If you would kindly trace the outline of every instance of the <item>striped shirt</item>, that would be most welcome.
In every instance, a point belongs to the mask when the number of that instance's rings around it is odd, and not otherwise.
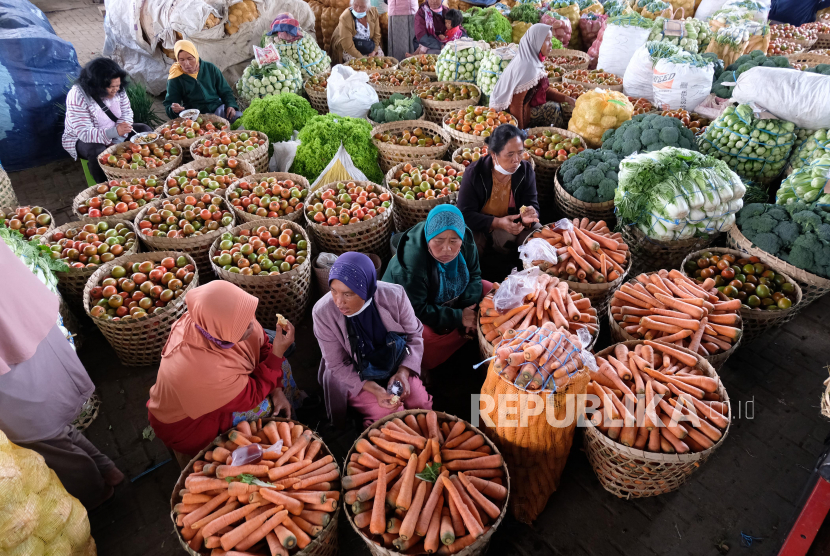
[[[113,142],[106,134],[104,130],[98,126],[96,112],[101,110],[97,103],[84,92],[79,86],[74,85],[67,95],[66,104],[65,129],[62,138],[62,146],[73,158],[77,160],[76,144],[78,140],[88,143],[95,143],[109,145]],[[115,95],[120,104],[121,114],[118,123],[125,122],[133,124],[133,113],[126,92],[122,91]]]

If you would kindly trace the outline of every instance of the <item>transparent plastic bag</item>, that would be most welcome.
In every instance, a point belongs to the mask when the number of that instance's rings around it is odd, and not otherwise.
[[[330,268],[336,261],[338,256],[332,253],[324,252],[318,256],[315,265],[319,268]]]
[[[256,463],[262,459],[264,452],[261,445],[257,443],[252,443],[252,444],[241,446],[232,452],[232,457],[231,466],[237,466]]]
[[[290,140],[282,142],[277,142],[272,144],[273,148],[273,154],[269,162],[269,170],[272,172],[288,172],[294,160],[298,148],[300,144],[298,137],[299,132],[295,130]]]
[[[540,238],[534,238],[518,248],[520,259],[523,261],[525,268],[529,268],[535,261],[542,261],[554,264],[558,263],[557,250],[544,239]]]
[[[494,307],[500,313],[504,313],[522,304],[525,297],[535,291],[536,287],[536,282],[541,273],[537,266],[532,268],[514,273],[507,277],[499,288],[494,296]]]

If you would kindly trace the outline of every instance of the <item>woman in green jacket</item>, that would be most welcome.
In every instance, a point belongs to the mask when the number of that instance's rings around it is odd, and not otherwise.
[[[174,45],[174,55],[177,61],[170,68],[164,105],[167,115],[171,118],[176,118],[180,112],[186,109],[197,109],[202,113],[213,113],[232,122],[239,118],[243,113],[238,107],[233,92],[218,67],[208,61],[201,61],[195,47],[190,41],[180,40]]]
[[[432,369],[443,363],[467,341],[466,334],[476,329],[476,304],[492,289],[492,283],[482,280],[477,249],[472,233],[466,226],[460,210],[453,205],[445,204],[432,208],[425,222],[418,223],[404,233],[383,277],[383,281],[403,285],[416,315],[424,326],[423,336],[425,348],[422,360],[422,369]]]

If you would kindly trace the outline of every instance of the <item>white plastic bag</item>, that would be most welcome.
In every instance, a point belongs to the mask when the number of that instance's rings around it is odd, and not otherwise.
[[[754,102],[780,119],[794,123],[798,127],[808,129],[830,128],[830,112],[827,108],[830,97],[830,77],[823,75],[803,72],[791,69],[763,67],[758,66],[741,74],[733,91],[732,98],[734,102],[742,104]]]
[[[518,248],[519,256],[523,263],[525,268],[531,267],[535,261],[544,261],[552,264],[556,264],[558,260],[556,250],[549,242],[541,238],[532,238],[523,245]]]
[[[691,112],[709,96],[714,73],[714,69],[711,63],[704,65],[688,61],[692,57],[682,55],[658,60],[653,68],[653,104],[661,110],[675,110],[682,109]]]
[[[649,46],[658,46],[653,42],[647,42],[636,50],[629,64],[624,73],[623,80],[624,93],[628,96],[639,98],[643,98],[651,102],[653,101],[653,71],[655,62],[652,57],[652,52]],[[670,48],[674,45],[668,45],[662,44],[660,48],[666,50],[668,54],[674,54],[682,52],[681,47]]]
[[[599,51],[597,67],[623,78],[627,67],[637,49],[645,44],[650,34],[650,29],[632,25],[621,25],[609,20],[605,29]]]
[[[341,145],[333,158],[320,174],[310,188],[312,191],[319,184],[331,183],[337,181],[345,181],[349,180],[360,181],[369,181],[367,177],[355,166],[349,154],[341,142]]]
[[[723,7],[727,0],[701,0],[700,4],[694,14],[694,18],[703,21],[707,21],[714,13],[723,8]]]
[[[298,148],[301,142],[298,139],[298,131],[295,130],[290,140],[282,142],[277,142],[272,144],[273,148],[273,154],[269,162],[269,172],[288,172],[294,160]]]
[[[529,269],[512,273],[503,282],[494,296],[494,306],[497,311],[502,314],[522,304],[525,297],[535,291],[537,280],[541,273],[538,267],[532,267]]]
[[[371,106],[379,101],[376,91],[368,84],[369,74],[365,72],[358,72],[349,67],[342,65],[336,65],[332,70],[328,79],[327,96],[329,111],[338,115],[365,119]]]

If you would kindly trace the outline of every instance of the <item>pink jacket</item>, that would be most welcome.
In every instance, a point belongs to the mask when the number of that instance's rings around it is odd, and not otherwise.
[[[418,8],[418,4],[417,0],[388,0],[387,4],[389,8],[387,12],[389,16],[403,16],[414,15]]]
[[[350,347],[346,325],[346,319],[334,304],[331,293],[327,293],[313,307],[313,331],[322,352],[322,358],[318,373],[318,381],[323,387],[328,416],[335,423],[341,423],[346,414],[348,395],[357,396],[363,388],[364,383],[354,369],[350,356]],[[401,364],[420,376],[424,346],[422,337],[423,326],[416,316],[403,287],[399,285],[378,281],[374,301],[387,331],[407,334],[409,353]]]

